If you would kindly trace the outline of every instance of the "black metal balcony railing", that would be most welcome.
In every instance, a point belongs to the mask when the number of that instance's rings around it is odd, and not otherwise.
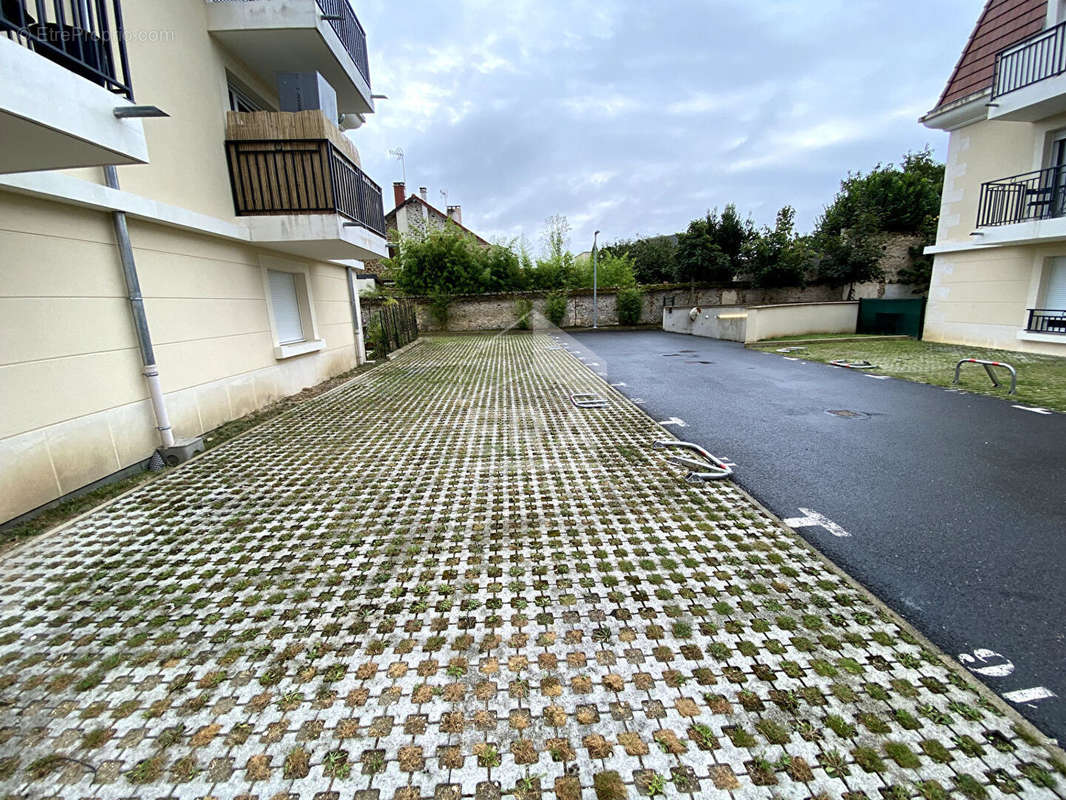
[[[977,227],[1009,224],[1066,216],[1066,167],[1058,166],[988,182],[982,184],[978,212]]]
[[[235,207],[238,216],[337,213],[382,236],[386,235],[381,188],[329,140],[227,140],[226,148]]]
[[[324,18],[329,21],[336,34],[355,63],[366,82],[370,86],[370,75],[365,31],[351,7],[349,0],[316,0]]]
[[[1040,309],[1029,309],[1029,316],[1026,330],[1030,332],[1051,333],[1066,335],[1066,310]]]
[[[997,54],[992,94],[995,98],[1066,72],[1066,23],[1061,23],[1009,47]]]
[[[88,80],[132,100],[133,95],[120,0],[0,0],[0,33]]]

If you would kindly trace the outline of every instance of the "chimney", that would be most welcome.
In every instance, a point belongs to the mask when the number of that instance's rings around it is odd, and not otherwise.
[[[393,182],[394,194],[394,206],[397,207],[401,206],[406,199],[406,189],[404,181]]]
[[[458,224],[462,225],[462,214],[460,205],[449,205],[447,208],[447,216]]]
[[[419,188],[419,193],[423,201],[428,203],[428,188],[424,186]]]

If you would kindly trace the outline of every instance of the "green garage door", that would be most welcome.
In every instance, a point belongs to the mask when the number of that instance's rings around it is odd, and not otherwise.
[[[920,339],[922,334],[926,301],[925,297],[913,299],[861,299],[860,303],[857,332],[861,334],[906,335]]]

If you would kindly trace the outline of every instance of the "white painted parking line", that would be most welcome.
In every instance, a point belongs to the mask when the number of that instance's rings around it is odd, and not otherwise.
[[[685,422],[679,418],[675,417],[672,417],[666,420],[659,421],[658,425],[659,424],[664,426],[671,425],[683,428],[688,426]]]
[[[864,376],[868,378],[879,380],[886,380],[890,378],[890,376],[884,375],[875,375],[865,374]]]
[[[799,511],[805,516],[801,517],[791,518],[783,520],[784,524],[791,528],[814,527],[822,527],[831,534],[837,537],[850,537],[850,534],[839,525],[833,522],[821,514],[812,510],[804,508],[799,508]]]
[[[1023,704],[1033,703],[1057,697],[1055,693],[1045,687],[1033,687],[1033,688],[1008,692],[1003,693],[1003,697],[1012,703]]]
[[[1035,407],[1029,407],[1021,405],[1014,405],[1011,407],[1018,409],[1028,411],[1039,414],[1046,415],[1051,415],[1053,412],[1043,408]]]
[[[802,360],[794,357],[792,357],[786,356],[785,355],[784,360],[795,361],[799,361]]]
[[[623,382],[618,382],[620,383],[615,383],[609,384],[613,387],[625,387],[628,385],[627,384]]]
[[[644,404],[646,401],[642,398],[630,398],[630,402],[640,405]]]
[[[1003,655],[988,649],[978,648],[971,653],[960,653],[957,659],[973,673],[987,677],[1005,677],[1011,675],[1015,670],[1015,665]],[[980,664],[980,666],[970,666],[975,664]]]

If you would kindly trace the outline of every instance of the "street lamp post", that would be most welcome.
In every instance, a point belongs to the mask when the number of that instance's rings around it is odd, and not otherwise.
[[[597,240],[600,230],[594,231],[594,243],[592,252],[593,264],[593,327],[595,330],[598,326],[598,299],[597,284],[598,278],[597,274],[598,268],[598,257]]]

